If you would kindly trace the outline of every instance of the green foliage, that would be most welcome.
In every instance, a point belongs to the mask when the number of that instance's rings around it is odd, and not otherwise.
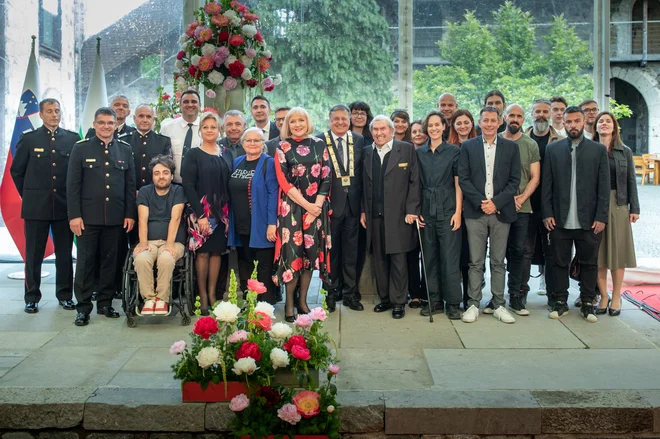
[[[283,2],[279,0],[260,0],[258,9],[265,38],[273,54],[273,68],[282,74],[284,81],[268,96],[272,101],[271,107],[301,105],[308,110],[315,125],[321,128],[327,125],[328,111],[334,105],[358,100],[367,101],[375,115],[392,101],[393,58],[389,52],[390,38],[388,24],[375,0],[352,1],[348,0],[318,0],[311,2]]]
[[[625,104],[621,104],[617,103],[614,99],[610,99],[610,111],[614,116],[617,120],[623,118],[632,117],[633,113],[629,106]]]
[[[438,43],[442,59],[449,61],[450,65],[438,66],[428,66],[413,73],[414,86],[413,97],[416,119],[436,108],[438,97],[444,92],[450,92],[456,96],[459,107],[468,109],[476,116],[483,103],[484,96],[490,89],[500,89],[507,99],[507,103],[519,103],[530,112],[532,101],[536,98],[560,95],[565,97],[569,103],[575,105],[584,99],[592,97],[593,81],[587,70],[592,66],[592,56],[587,43],[579,38],[563,16],[554,17],[549,34],[541,41],[537,41],[532,15],[507,0],[493,15],[495,24],[491,27],[481,23],[472,11],[467,12],[461,22],[449,23],[445,38]],[[536,44],[544,42],[545,49],[540,51]]]
[[[160,55],[154,54],[146,57],[141,60],[141,76],[143,79],[158,80],[160,79]]]

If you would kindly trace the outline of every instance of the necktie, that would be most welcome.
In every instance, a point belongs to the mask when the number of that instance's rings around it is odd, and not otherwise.
[[[343,144],[343,138],[337,138],[338,148],[337,147],[338,151],[339,158],[343,166],[344,170],[347,168],[346,157]]]
[[[191,148],[192,144],[192,137],[193,133],[192,126],[193,128],[193,123],[188,123],[188,130],[185,137],[183,147],[183,154],[185,154]]]

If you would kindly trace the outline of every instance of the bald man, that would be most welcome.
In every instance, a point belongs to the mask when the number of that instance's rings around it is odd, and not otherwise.
[[[438,109],[444,116],[447,121],[447,125],[443,134],[443,140],[447,140],[450,131],[449,127],[451,122],[451,118],[458,108],[456,99],[453,94],[447,92],[440,95],[437,105]]]

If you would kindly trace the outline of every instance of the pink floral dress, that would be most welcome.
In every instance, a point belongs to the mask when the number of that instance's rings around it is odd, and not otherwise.
[[[307,201],[315,203],[317,195],[329,195],[332,175],[325,142],[315,136],[303,139],[295,139],[291,138],[281,141],[277,149],[276,172],[280,188],[277,229],[276,258],[279,257],[274,278],[275,284],[287,283],[296,278],[302,269],[319,270],[322,278],[327,277],[330,265],[329,261],[331,242],[329,220],[329,199],[326,199],[322,213],[305,230],[303,217],[307,214],[304,209],[287,196],[287,192],[294,187],[300,191]]]

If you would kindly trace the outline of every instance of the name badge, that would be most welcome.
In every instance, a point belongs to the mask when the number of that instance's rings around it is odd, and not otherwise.
[[[398,166],[402,168],[404,168],[408,166],[408,165],[407,161],[406,163],[399,163]]]
[[[96,159],[86,159],[86,162],[91,163],[95,163],[96,161]]]
[[[350,176],[341,176],[342,186],[350,186]]]
[[[34,148],[34,152],[44,152],[44,148]]]

